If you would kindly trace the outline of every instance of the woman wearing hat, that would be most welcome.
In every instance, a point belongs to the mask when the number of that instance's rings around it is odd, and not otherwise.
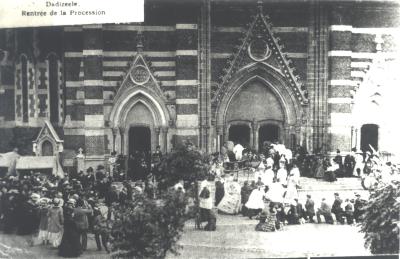
[[[77,202],[73,199],[69,199],[65,207],[64,216],[65,214],[64,230],[60,246],[58,252],[59,256],[66,257],[79,257],[82,253],[82,247],[80,241],[80,233],[77,225],[74,219],[74,209]]]
[[[57,247],[60,245],[62,237],[64,220],[63,211],[62,207],[61,206],[61,202],[62,200],[58,198],[54,198],[52,207],[49,209],[48,222],[48,237],[51,243],[52,247]]]

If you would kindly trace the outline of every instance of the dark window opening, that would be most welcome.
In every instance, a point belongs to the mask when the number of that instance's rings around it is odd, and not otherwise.
[[[271,143],[277,142],[279,139],[279,128],[277,125],[267,124],[268,125],[264,125],[259,128],[259,150],[261,151],[265,144],[266,143],[270,144]]]
[[[234,142],[234,144],[240,143],[243,147],[250,147],[250,130],[249,126],[245,125],[231,125],[229,129],[229,140]]]
[[[149,165],[150,167],[151,147],[151,132],[149,127],[141,126],[136,126],[129,129],[129,143],[128,174],[128,178],[135,180],[145,180],[147,176]]]
[[[26,56],[22,55],[20,60],[21,62],[21,74],[22,94],[22,114],[23,122],[28,122],[28,77],[27,73],[28,67],[28,62]]]
[[[376,150],[378,150],[378,129],[379,129],[378,125],[374,124],[364,124],[361,128],[361,150],[364,152],[368,151],[372,151],[369,145],[370,145]]]
[[[58,123],[59,119],[59,91],[58,70],[58,63],[55,55],[50,55],[49,60],[49,90],[50,94],[49,99],[49,103],[50,121],[53,123]]]
[[[42,155],[45,156],[53,156],[53,146],[51,142],[47,140],[42,143]]]

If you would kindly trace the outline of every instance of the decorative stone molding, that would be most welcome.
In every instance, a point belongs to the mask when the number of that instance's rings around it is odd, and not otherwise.
[[[44,125],[40,131],[37,137],[33,142],[33,151],[36,155],[37,156],[43,156],[43,144],[51,143],[52,148],[53,155],[63,152],[63,143],[64,141],[60,139],[57,133],[50,122],[46,120]]]
[[[223,99],[225,94],[232,86],[232,81],[234,81],[237,73],[244,69],[250,70],[258,68],[254,64],[261,63],[269,67],[280,75],[281,80],[285,81],[285,85],[291,90],[292,94],[297,101],[303,105],[307,105],[309,101],[307,92],[304,85],[300,81],[299,75],[295,75],[294,67],[291,66],[291,61],[283,51],[284,46],[279,43],[279,37],[275,37],[273,33],[273,29],[268,17],[263,14],[262,6],[259,5],[258,13],[254,16],[253,20],[249,25],[241,40],[241,44],[237,47],[238,51],[231,57],[227,60],[227,66],[224,70],[223,74],[220,78],[221,82],[214,90],[212,100],[212,106],[217,107]]]

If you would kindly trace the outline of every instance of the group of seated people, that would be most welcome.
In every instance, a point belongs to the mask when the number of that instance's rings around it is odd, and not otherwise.
[[[256,225],[255,230],[269,232],[282,229],[285,224],[294,224],[315,223],[315,217],[318,223],[322,223],[322,218],[324,218],[325,223],[334,224],[335,219],[338,224],[347,224],[352,225],[361,221],[366,200],[361,199],[360,194],[355,193],[355,199],[347,199],[343,202],[338,193],[334,193],[335,199],[331,207],[327,202],[325,198],[321,199],[320,207],[315,210],[315,204],[310,195],[307,195],[307,199],[304,206],[296,198],[292,204],[288,207],[284,207],[284,205],[279,203],[274,203],[267,199],[264,201],[265,205],[258,215],[259,223]]]

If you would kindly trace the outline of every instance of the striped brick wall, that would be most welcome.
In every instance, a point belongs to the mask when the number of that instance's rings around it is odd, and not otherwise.
[[[352,51],[352,33],[347,28],[351,27],[351,23],[350,6],[346,5],[338,5],[330,11],[331,18],[330,31],[330,40],[328,56],[329,60],[329,97],[327,101],[327,105],[330,116],[330,150],[333,151],[337,149],[344,151],[350,151],[351,147],[351,99],[342,94],[353,86],[351,73]]]
[[[144,54],[147,61],[151,62],[151,66],[154,70],[154,74],[159,81],[163,91],[173,100],[175,96],[176,76],[175,66],[176,48],[173,43],[176,29],[176,26],[161,26],[139,25],[103,25],[104,48],[103,55],[103,63],[104,95],[105,99],[110,99],[121,81],[123,76],[128,68],[129,61],[132,61],[132,57],[136,54],[136,48],[137,32],[140,30],[143,36]]]
[[[105,129],[104,110],[103,106],[104,102],[103,95],[103,40],[103,31],[101,25],[90,25],[86,26],[83,26],[83,49],[82,53],[83,57],[84,79],[83,81],[84,93],[84,117],[85,137],[86,159],[87,167],[91,164],[94,168],[99,163],[104,163],[104,155],[106,152],[107,139],[105,136]]]
[[[197,24],[176,24],[176,74],[176,141],[181,142],[185,140],[190,140],[197,146],[199,145],[198,140],[199,129],[198,100],[199,83],[198,76],[198,28]]]
[[[85,90],[83,82],[83,64],[82,59],[83,39],[82,26],[76,26],[74,27],[65,27],[64,32],[65,46],[64,58],[65,84],[65,106],[64,141],[64,148],[66,155],[67,164],[72,164],[76,153],[80,147],[85,151],[85,115],[84,101],[85,97]]]

